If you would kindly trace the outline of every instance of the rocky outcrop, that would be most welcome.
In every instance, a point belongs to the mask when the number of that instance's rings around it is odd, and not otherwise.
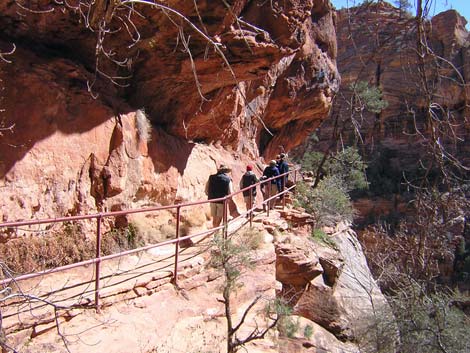
[[[391,310],[371,274],[361,247],[354,232],[343,224],[339,224],[332,234],[328,235],[336,244],[334,249],[308,240],[304,238],[291,237],[281,238],[276,246],[276,278],[282,285],[280,295],[288,301],[294,308],[294,313],[318,325],[329,333],[322,338],[328,341],[329,334],[336,337],[336,343],[331,345],[331,351],[342,352],[338,342],[355,342],[364,346],[371,344],[373,340],[369,334],[376,322],[383,320],[391,315]],[[393,331],[388,331],[389,341],[384,336],[380,338],[384,346],[393,347]],[[320,348],[322,340],[314,339],[303,343],[303,347],[313,347]],[[286,345],[298,346],[299,342]]]
[[[44,0],[23,6],[17,1],[8,0],[0,3],[0,52],[5,53],[16,47],[13,54],[3,57],[11,63],[0,60],[1,98],[1,126],[12,129],[3,130],[0,139],[0,178],[1,192],[0,217],[2,221],[70,215],[91,211],[112,210],[158,203],[163,204],[200,197],[207,177],[222,162],[232,165],[235,171],[260,157],[271,158],[282,149],[288,150],[301,142],[327,115],[340,81],[336,68],[335,13],[329,1],[233,1],[229,3],[209,1],[169,1],[164,12],[160,6],[111,4],[105,1],[82,1],[78,7],[71,3]],[[152,132],[141,132],[145,123],[143,109],[152,126]]]
[[[276,245],[276,279],[282,283],[295,287],[305,287],[312,280],[324,272],[315,253],[290,244],[281,244]]]

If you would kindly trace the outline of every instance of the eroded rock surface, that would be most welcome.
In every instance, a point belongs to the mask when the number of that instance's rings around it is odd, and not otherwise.
[[[287,299],[294,308],[294,313],[313,322],[321,327],[340,342],[359,342],[366,345],[370,343],[367,333],[374,324],[374,320],[380,320],[392,313],[378,286],[372,277],[360,244],[354,232],[343,224],[339,224],[330,236],[336,245],[335,249],[310,241],[305,238],[287,237],[276,246],[277,255],[276,268],[276,279],[282,283],[281,296]],[[308,278],[296,275],[293,281],[289,275],[293,268],[306,268],[305,275],[312,274]],[[315,273],[306,269],[310,266],[319,269]],[[318,348],[321,342],[314,339],[312,344]],[[390,337],[391,341],[385,343],[393,346],[393,337]],[[309,253],[309,262],[306,258],[305,253]],[[305,279],[302,283],[297,279]],[[299,345],[299,341],[291,346]],[[287,263],[291,265],[279,266]]]
[[[445,11],[424,22],[425,43],[430,47],[421,63],[416,50],[417,32],[415,18],[384,1],[338,11],[337,23],[338,45],[338,68],[341,74],[341,93],[335,100],[331,119],[327,120],[316,133],[321,143],[310,142],[310,147],[315,150],[326,150],[329,145],[350,145],[357,141],[364,146],[363,150],[369,169],[375,168],[373,177],[383,178],[372,192],[377,195],[400,193],[400,180],[404,171],[412,178],[413,173],[419,173],[419,158],[426,160],[431,137],[435,129],[434,136],[449,157],[456,156],[463,165],[468,165],[469,146],[466,142],[470,133],[468,121],[469,89],[465,82],[470,78],[470,64],[468,58],[470,45],[468,32],[465,27],[467,21],[454,10]],[[387,106],[380,111],[372,111],[361,101],[353,99],[352,85],[362,81],[381,90]],[[443,122],[450,121],[452,133],[448,134],[446,125],[432,124],[432,119]],[[428,81],[425,85],[419,72],[424,72]],[[347,123],[345,128],[341,129],[342,123],[351,120],[355,123]],[[355,131],[361,134],[360,140],[355,136]],[[433,118],[426,116],[430,112]]]
[[[0,60],[1,98],[1,123],[12,130],[2,130],[0,145],[1,221],[68,215],[141,206],[150,203],[164,204],[201,197],[206,177],[222,162],[233,166],[236,181],[247,162],[263,156],[269,158],[300,143],[327,115],[340,81],[336,68],[335,13],[329,1],[232,1],[228,10],[225,2],[203,1],[172,1],[164,3],[175,12],[163,12],[161,8],[134,4],[134,9],[105,1],[73,3],[43,0],[20,7],[18,1],[8,0],[0,3],[0,52],[6,53],[16,46],[14,53],[6,57],[10,63]],[[143,108],[153,127],[150,133],[142,132],[142,113]],[[185,19],[202,30],[198,33]],[[99,31],[104,26],[111,31]]]

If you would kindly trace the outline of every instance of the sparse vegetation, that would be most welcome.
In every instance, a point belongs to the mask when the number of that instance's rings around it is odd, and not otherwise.
[[[469,297],[464,298],[458,293],[441,291],[429,293],[425,288],[417,283],[413,283],[395,293],[391,300],[400,334],[400,352],[407,353],[449,353],[468,352],[470,348],[470,339],[468,335],[470,331],[470,318],[458,307],[460,303],[469,302]]]
[[[15,275],[39,271],[78,262],[87,260],[95,257],[96,246],[96,242],[95,238],[88,238],[78,223],[66,223],[61,231],[57,231],[53,233],[41,236],[25,237],[11,240],[6,243],[0,244],[0,257],[7,268]],[[102,240],[102,254],[105,255],[114,253],[120,251],[134,248],[143,245],[143,241],[135,226],[131,223],[127,227],[114,229],[103,235]]]
[[[287,316],[288,309],[281,300],[268,300],[268,304],[265,306],[264,315],[267,322],[261,327],[258,323],[252,331],[241,338],[240,335],[240,330],[244,325],[248,315],[257,315],[253,313],[254,309],[263,298],[260,295],[253,299],[249,305],[244,310],[237,323],[234,322],[234,312],[232,296],[242,287],[241,277],[246,269],[252,268],[254,265],[250,250],[242,237],[237,240],[237,237],[225,239],[219,236],[215,236],[213,241],[214,245],[210,263],[213,267],[222,271],[224,278],[221,290],[223,299],[218,300],[224,304],[225,310],[225,316],[227,324],[227,353],[234,353],[238,351],[248,343],[255,340],[261,339],[282,320]]]
[[[116,228],[105,234],[102,249],[103,253],[109,254],[120,251],[129,249],[133,249],[144,245],[144,242],[138,230],[134,224],[130,223],[127,227],[123,228]]]
[[[286,314],[280,321],[278,325],[278,329],[281,336],[284,336],[290,338],[294,338],[296,334],[299,330],[300,324],[298,319],[299,318],[295,319],[291,316],[287,316]]]
[[[323,230],[318,228],[314,228],[312,231],[311,236],[313,240],[320,243],[328,246],[332,248],[336,248],[336,244],[335,243]]]
[[[313,327],[310,325],[306,325],[304,328],[304,337],[308,339],[312,339],[311,338],[313,334]]]
[[[174,239],[176,235],[176,216],[175,212],[169,211],[163,211],[156,213],[139,213],[128,216],[129,222],[134,226],[137,233],[138,233],[142,243],[149,244],[153,244],[170,239]],[[205,220],[205,214],[201,214],[198,210],[189,208],[181,212],[180,221],[180,236],[184,236],[190,234],[190,230],[194,227],[199,227],[203,225]]]
[[[356,102],[355,107],[360,110],[365,109],[370,112],[375,113],[379,113],[388,106],[388,102],[385,100],[383,100],[382,93],[379,87],[374,86],[370,86],[366,81],[359,81],[350,85],[349,89],[353,92]]]
[[[245,227],[240,230],[235,236],[242,242],[246,245],[249,250],[255,250],[260,249],[264,241],[264,229]]]
[[[347,147],[335,153],[325,157],[325,155],[319,152],[309,152],[305,153],[300,162],[304,171],[311,171],[315,172],[320,180],[325,177],[334,176],[341,180],[343,186],[348,192],[359,189],[366,189],[368,185],[365,174],[367,166],[358,152],[357,148],[353,147]]]
[[[376,353],[400,352],[405,353],[461,353],[468,352],[470,345],[470,339],[468,335],[470,328],[470,318],[461,310],[464,303],[468,303],[470,298],[459,293],[446,290],[430,291],[426,288],[429,284],[413,281],[403,275],[395,290],[387,298],[394,315],[389,315],[389,309],[376,308],[373,314],[374,316],[363,320],[372,323],[360,328],[362,322],[358,322],[361,351]]]
[[[395,0],[394,2],[395,6],[397,6],[403,14],[404,13],[411,11],[412,5],[409,0]]]
[[[320,182],[316,188],[312,188],[309,184],[303,183],[299,183],[297,187],[296,200],[296,204],[303,208],[314,216],[317,227],[330,224],[330,223],[340,219],[352,220],[354,213],[350,198],[340,180],[335,177],[327,177]]]
[[[94,249],[92,241],[86,238],[82,232],[80,226],[76,224],[66,223],[62,231],[55,234],[14,239],[0,245],[0,257],[6,266],[15,274],[20,274],[38,271],[50,268],[64,265],[89,259],[94,256]]]

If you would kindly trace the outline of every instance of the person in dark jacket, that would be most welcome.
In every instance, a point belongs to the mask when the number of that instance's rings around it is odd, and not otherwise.
[[[280,182],[280,178],[270,180],[270,185],[263,184],[263,194],[265,200],[277,194],[280,190],[281,186]],[[271,178],[280,175],[277,165],[276,160],[271,160],[268,166],[264,169],[262,178],[263,180]],[[268,202],[269,209],[274,209],[275,199],[273,199]]]
[[[283,153],[281,153],[277,162],[277,166],[279,170],[279,173],[282,174],[286,173],[289,171],[289,167],[287,161],[285,160],[287,156]],[[288,175],[283,176],[285,177],[280,178],[280,190],[283,191],[287,182],[288,178]],[[284,195],[281,195],[281,199],[282,197]]]
[[[232,181],[228,174],[232,170],[226,166],[222,164],[218,169],[216,174],[210,175],[209,179],[206,185],[206,192],[209,200],[225,197],[233,192],[233,188]],[[210,202],[211,214],[214,228],[219,226],[222,220],[223,216],[223,205],[224,205],[223,201]]]
[[[241,190],[255,184],[259,182],[258,178],[257,177],[252,170],[253,168],[251,165],[247,165],[245,174],[242,177],[240,181],[240,190]],[[251,209],[255,203],[256,193],[257,195],[256,187],[253,187],[252,189],[244,191],[243,192],[244,199],[247,211]],[[251,192],[251,199],[250,196],[250,190]]]

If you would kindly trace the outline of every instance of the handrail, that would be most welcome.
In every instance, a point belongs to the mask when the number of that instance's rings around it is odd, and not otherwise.
[[[294,168],[293,170],[271,178],[262,180],[250,186],[234,192],[227,196],[215,199],[190,202],[171,205],[150,207],[127,210],[95,213],[95,214],[32,220],[24,221],[17,221],[0,223],[0,228],[13,228],[23,226],[53,223],[60,223],[81,220],[97,219],[96,238],[96,253],[95,258],[37,272],[25,274],[12,278],[8,278],[0,280],[0,286],[8,285],[13,281],[21,281],[92,264],[95,264],[95,307],[99,312],[100,274],[100,264],[104,261],[136,253],[171,244],[175,244],[175,260],[173,277],[172,281],[176,284],[177,279],[179,246],[180,242],[198,236],[207,235],[219,230],[223,230],[225,236],[227,237],[228,225],[242,216],[249,215],[250,226],[252,225],[252,221],[254,206],[239,216],[228,221],[228,211],[227,213],[228,200],[239,194],[265,184],[270,188],[272,185],[271,181],[286,177],[292,173],[294,176],[294,185],[285,188],[278,193],[263,200],[263,204],[266,204],[267,214],[269,217],[269,203],[280,195],[283,195],[295,188],[297,180],[297,173],[300,168]],[[176,208],[176,230],[175,239],[167,240],[162,242],[103,256],[101,254],[101,241],[102,237],[101,230],[102,220],[105,218],[147,212],[153,212],[172,209]],[[182,207],[190,207],[214,202],[224,202],[224,209],[223,224],[220,226],[182,237],[180,237],[180,216]],[[285,206],[285,198],[283,198],[283,206]],[[253,197],[251,191],[249,196]]]

